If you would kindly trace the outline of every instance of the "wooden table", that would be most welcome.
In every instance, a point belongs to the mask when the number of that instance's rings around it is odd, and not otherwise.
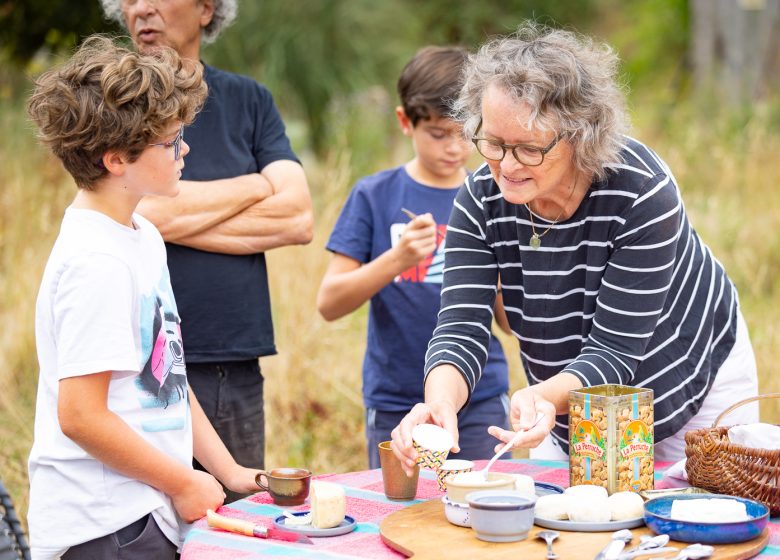
[[[315,478],[340,484],[344,487],[347,497],[347,513],[358,521],[357,530],[342,536],[314,539],[314,545],[298,545],[275,540],[265,540],[228,533],[208,528],[204,519],[196,522],[187,535],[181,556],[182,560],[250,560],[267,558],[290,559],[357,559],[373,558],[401,559],[405,556],[385,545],[380,535],[380,525],[387,516],[404,509],[442,496],[436,485],[434,472],[421,471],[416,501],[396,502],[385,499],[380,469],[342,474],[322,475]],[[309,510],[308,503],[300,507],[284,508],[274,505],[267,493],[260,493],[223,507],[218,512],[228,516],[251,520],[257,524],[272,526],[274,518],[282,514],[282,509],[294,511]],[[528,474],[536,480],[568,486],[568,464],[563,462],[522,460],[498,461],[495,470]],[[771,520],[769,528],[769,543],[756,558],[763,560],[780,560],[780,516]],[[656,466],[656,487],[663,486],[663,471],[668,465],[659,462]],[[443,549],[440,559],[445,560],[450,557]],[[477,469],[485,463],[477,462]]]

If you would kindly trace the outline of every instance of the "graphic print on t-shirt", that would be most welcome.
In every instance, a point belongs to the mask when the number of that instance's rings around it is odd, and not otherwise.
[[[145,393],[140,398],[143,408],[164,408],[177,403],[186,397],[187,383],[179,316],[170,290],[157,288],[156,292],[143,297],[141,325],[142,337],[142,356],[147,357],[135,385]],[[186,419],[182,416],[175,418],[169,417],[162,421],[143,422],[143,426],[146,431],[158,431],[183,428]]]
[[[429,255],[423,259],[416,265],[406,270],[399,275],[395,277],[394,282],[431,283],[441,284],[443,279],[444,255],[446,231],[447,227],[446,224],[436,224],[436,249]],[[393,223],[390,228],[390,233],[391,243],[394,248],[397,245],[406,226],[404,223]]]

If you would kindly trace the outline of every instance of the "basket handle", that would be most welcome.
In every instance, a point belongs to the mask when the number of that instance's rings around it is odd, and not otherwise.
[[[758,395],[744,399],[734,404],[721,413],[715,420],[712,427],[716,428],[720,422],[722,418],[737,408],[745,404],[755,401],[765,399],[776,398],[780,398],[780,393],[770,393],[768,394]]]

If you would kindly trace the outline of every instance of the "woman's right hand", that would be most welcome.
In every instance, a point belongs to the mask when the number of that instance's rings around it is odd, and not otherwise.
[[[221,484],[210,474],[199,470],[191,469],[179,489],[170,495],[174,507],[179,516],[187,523],[191,523],[205,516],[207,509],[217,510],[224,502],[225,494]]]
[[[417,457],[412,441],[412,431],[417,424],[433,423],[449,431],[453,436],[454,445],[451,450],[455,452],[459,452],[458,439],[457,412],[449,402],[435,402],[431,403],[417,403],[391,433],[392,440],[391,447],[397,458],[401,461],[402,467],[408,476],[412,477]]]

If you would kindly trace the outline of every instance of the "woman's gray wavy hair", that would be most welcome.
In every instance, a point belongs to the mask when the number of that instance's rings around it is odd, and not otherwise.
[[[464,133],[469,138],[473,136],[481,120],[483,95],[490,84],[497,84],[520,102],[526,103],[532,108],[529,124],[540,129],[558,131],[573,146],[575,168],[601,179],[607,174],[606,165],[620,161],[619,153],[624,142],[622,135],[629,127],[624,93],[617,80],[619,60],[612,48],[605,44],[597,44],[590,38],[568,31],[554,29],[532,22],[526,22],[512,35],[491,40],[470,56],[464,71],[464,84],[453,108],[453,117],[463,123]]]
[[[237,14],[237,0],[213,0],[214,8],[214,13],[210,22],[202,31],[202,37],[205,42],[214,42],[223,29],[229,26],[234,20]],[[121,8],[122,0],[100,0],[105,15],[107,19],[116,21],[121,25],[126,28],[126,23],[123,17]]]

